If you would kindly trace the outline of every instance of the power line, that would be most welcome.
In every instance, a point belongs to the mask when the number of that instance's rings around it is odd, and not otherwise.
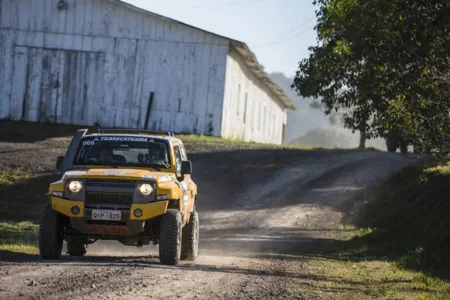
[[[299,25],[291,29],[279,37],[280,38],[285,36],[292,32],[294,32],[296,30],[301,28],[306,25],[311,21],[315,19],[316,18],[311,18],[309,19],[308,19]]]
[[[305,32],[307,30],[303,30],[299,32],[292,36],[288,36],[297,30],[302,28],[306,25],[310,24],[312,20],[316,19],[315,18],[311,18],[297,26],[289,30],[283,34],[281,35],[276,39],[270,42],[263,44],[257,45],[252,49],[257,49],[264,48],[268,46],[275,45],[287,42],[291,40]],[[283,39],[281,38],[286,37],[288,38]]]

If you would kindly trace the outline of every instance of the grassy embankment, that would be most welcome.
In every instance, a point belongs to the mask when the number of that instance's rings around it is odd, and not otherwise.
[[[450,163],[417,165],[405,168],[384,183],[366,192],[364,201],[358,202],[346,219],[349,228],[356,229],[358,233],[353,239],[337,243],[325,251],[326,264],[323,260],[314,260],[305,267],[306,272],[309,268],[320,269],[337,280],[340,288],[347,289],[346,293],[353,298],[363,299],[364,295],[386,299],[450,299],[450,200]]]
[[[10,203],[4,196],[0,201],[0,260],[3,255],[14,253],[37,254],[37,234],[38,226],[32,223],[34,222],[36,217],[36,204],[25,200],[20,203]],[[29,173],[25,173],[18,170],[12,171],[2,170],[0,173],[0,189],[3,190],[10,188],[15,185],[30,180],[33,176]],[[24,219],[29,219],[29,221],[11,220],[11,210],[18,210]]]
[[[360,252],[367,254],[383,254],[387,257],[398,259],[399,265],[408,268],[426,271],[437,275],[450,277],[450,219],[449,215],[450,207],[450,162],[440,164],[412,166],[402,170],[385,183],[370,192],[367,201],[356,207],[350,221],[361,229],[360,236],[352,241],[365,246],[366,251]]]

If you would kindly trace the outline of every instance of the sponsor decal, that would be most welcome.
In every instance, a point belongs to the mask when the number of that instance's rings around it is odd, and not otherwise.
[[[66,172],[64,176],[66,177],[81,176],[85,174],[84,170],[83,172],[75,171],[76,172],[72,171],[68,171],[70,172]]]
[[[99,234],[104,235],[102,234],[111,235],[127,235],[129,234],[129,230],[127,227],[123,226],[115,226],[95,225],[88,225],[88,232],[92,234]]]
[[[104,175],[123,175],[128,174],[134,172],[130,170],[107,170],[103,172],[106,174]]]
[[[158,182],[161,183],[167,182],[172,180],[174,178],[170,175],[162,175],[164,176],[160,176],[158,179]]]
[[[118,141],[123,142],[121,141],[136,142],[148,142],[149,140],[148,138],[142,137],[127,137],[114,136],[110,137],[101,137],[101,141]]]
[[[185,181],[183,181],[182,183],[181,181],[181,186],[183,194],[183,198],[184,206],[187,206],[188,204],[189,199],[188,196],[188,189],[187,185]]]
[[[90,172],[97,173],[102,173],[106,175],[112,175],[110,176],[119,175],[123,175],[128,174],[133,172],[133,170],[116,169],[114,170],[107,170],[95,169],[97,170],[93,170]]]
[[[83,147],[84,146],[91,146],[99,143],[100,142],[147,142],[151,143],[156,141],[152,138],[143,137],[139,137],[115,136],[105,136],[103,137],[96,137],[91,139],[87,139],[82,142]]]

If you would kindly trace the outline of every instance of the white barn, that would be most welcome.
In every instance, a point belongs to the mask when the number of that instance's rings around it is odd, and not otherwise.
[[[271,80],[258,63],[256,58],[245,43],[211,33],[116,0],[0,0],[0,119],[83,125],[98,125],[106,127],[144,128],[182,133],[194,133],[242,139],[248,141],[280,144],[283,140],[287,109],[295,109],[291,99]]]

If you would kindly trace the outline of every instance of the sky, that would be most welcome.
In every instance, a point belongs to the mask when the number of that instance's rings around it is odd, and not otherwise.
[[[299,60],[308,57],[308,47],[316,44],[316,34],[314,30],[315,20],[315,9],[311,0],[123,0],[136,6],[186,23],[212,32],[245,42],[256,55],[260,64],[264,65],[266,72],[281,72],[290,77],[295,75]]]

